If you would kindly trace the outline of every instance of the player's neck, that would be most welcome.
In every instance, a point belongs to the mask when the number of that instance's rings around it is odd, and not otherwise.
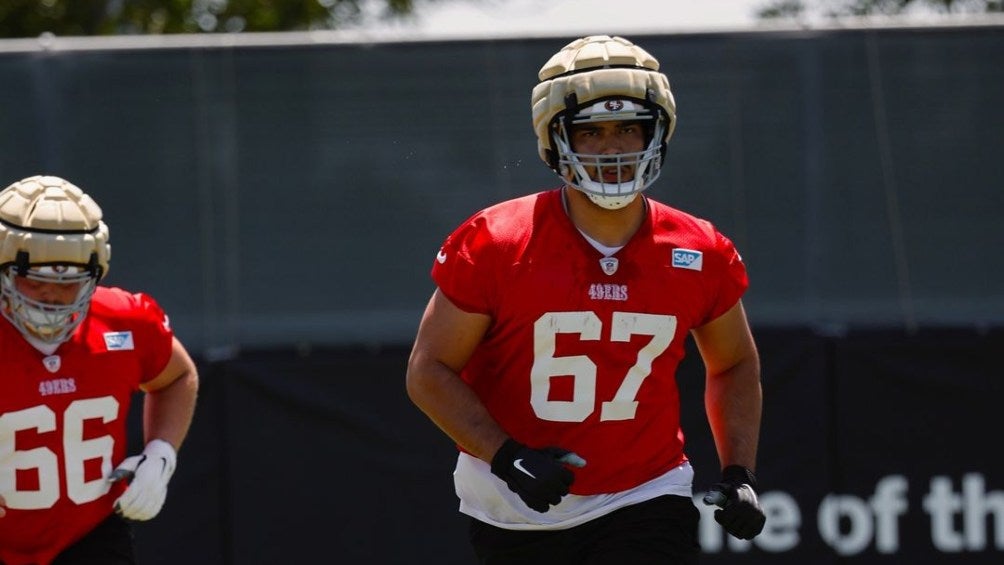
[[[641,195],[622,209],[610,210],[598,206],[580,191],[566,187],[563,191],[566,210],[571,220],[576,227],[591,238],[607,246],[616,247],[625,245],[644,222],[646,209],[645,198]]]

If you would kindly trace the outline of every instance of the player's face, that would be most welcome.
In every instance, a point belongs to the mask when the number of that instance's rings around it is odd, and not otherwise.
[[[643,151],[646,143],[644,129],[638,121],[611,121],[579,124],[572,127],[570,141],[574,151],[580,154],[603,156],[612,156]],[[620,167],[604,166],[601,173],[598,167],[584,162],[585,168],[591,179],[598,182],[615,183],[633,180],[635,172],[635,163],[623,163]]]
[[[68,305],[74,302],[84,283],[80,282],[71,282],[63,283],[39,281],[18,275],[15,279],[16,289],[28,298],[45,304],[60,305]]]

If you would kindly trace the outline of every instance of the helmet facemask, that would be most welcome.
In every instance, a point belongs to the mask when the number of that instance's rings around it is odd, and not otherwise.
[[[66,340],[85,318],[100,276],[92,266],[63,264],[51,265],[26,265],[8,264],[0,273],[0,295],[3,301],[2,313],[22,334],[31,339],[46,345],[59,344]],[[68,292],[72,292],[72,298],[67,302],[33,298],[19,288],[33,283],[66,285]],[[75,287],[75,292],[68,289]]]
[[[592,101],[580,107],[573,92],[566,99],[567,110],[556,115],[550,128],[558,172],[568,185],[585,193],[595,204],[608,209],[622,208],[634,200],[638,194],[654,183],[660,173],[668,118],[658,105],[619,97]],[[591,154],[579,152],[573,147],[572,134],[575,127],[600,122],[638,122],[645,132],[645,146],[641,151],[611,154]]]

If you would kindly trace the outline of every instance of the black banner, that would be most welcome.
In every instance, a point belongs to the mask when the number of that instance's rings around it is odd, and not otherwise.
[[[704,508],[700,537],[707,564],[947,563],[999,564],[1004,546],[1004,465],[997,453],[996,419],[1002,388],[996,358],[1004,347],[1003,331],[855,332],[840,336],[821,336],[808,331],[757,331],[762,358],[765,405],[758,473],[768,524],[763,534],[750,543],[728,538]],[[451,474],[455,458],[453,444],[408,401],[404,387],[407,347],[366,350],[262,351],[203,366],[201,397],[195,424],[182,451],[167,505],[157,520],[136,526],[143,563],[271,564],[276,563],[336,562],[465,564],[474,560],[466,541],[466,519],[458,513]],[[695,496],[717,479],[717,460],[703,411],[703,369],[692,345],[679,375],[689,453],[696,471]]]

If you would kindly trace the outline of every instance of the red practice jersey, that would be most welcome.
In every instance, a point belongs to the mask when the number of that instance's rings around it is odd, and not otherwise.
[[[746,269],[732,243],[708,222],[649,199],[647,217],[632,239],[611,258],[605,258],[579,232],[564,211],[559,189],[500,203],[472,216],[448,237],[435,261],[431,274],[441,291],[463,311],[490,315],[493,324],[461,374],[485,404],[492,415],[513,438],[532,447],[558,446],[579,453],[589,464],[576,471],[573,494],[587,495],[627,490],[662,474],[684,461],[684,437],[680,427],[679,398],[675,375],[689,330],[716,319],[736,304],[747,287]]]
[[[105,478],[126,456],[126,420],[131,398],[140,384],[157,376],[167,364],[172,352],[172,332],[163,311],[149,296],[99,286],[93,297],[88,315],[69,340],[48,356],[33,348],[8,320],[0,317],[0,493],[7,499],[7,516],[0,518],[0,561],[8,565],[31,563],[47,564],[64,549],[78,541],[113,512],[113,502],[127,486],[120,482],[111,487]]]

